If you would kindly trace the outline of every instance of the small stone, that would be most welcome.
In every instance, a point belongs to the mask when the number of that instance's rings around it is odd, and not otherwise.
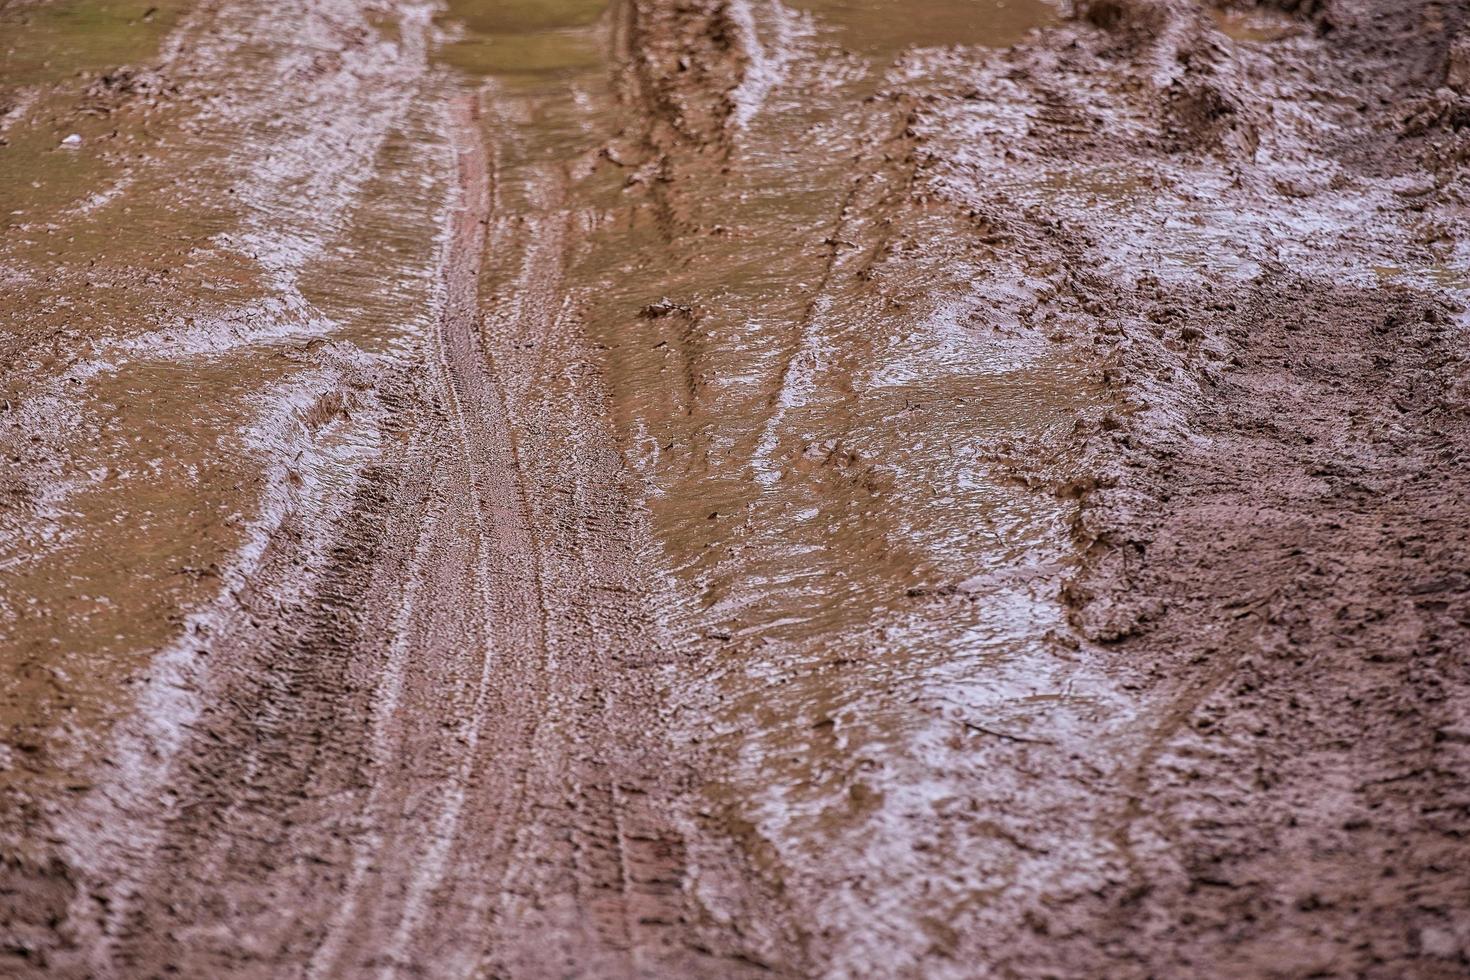
[[[639,312],[644,319],[657,319],[677,314],[685,316],[692,316],[692,309],[687,305],[674,302],[665,297],[657,302],[647,305]]]
[[[1446,86],[1461,94],[1470,94],[1470,32],[1465,32],[1455,39],[1450,48],[1447,61]]]
[[[1461,952],[1460,944],[1454,933],[1447,929],[1436,927],[1425,927],[1420,934],[1420,943],[1423,953],[1428,956],[1449,959],[1457,958]]]
[[[62,140],[60,145],[65,148],[74,149],[82,146],[83,140],[80,134],[74,133],[69,135]]]

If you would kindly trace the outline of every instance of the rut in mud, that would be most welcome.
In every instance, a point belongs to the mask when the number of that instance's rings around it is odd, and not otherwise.
[[[4,286],[0,501],[0,973],[21,976],[1457,976],[1470,965],[1470,664],[1470,295],[1465,162],[1470,153],[1470,5],[1446,0],[1197,4],[1186,0],[453,0],[446,3],[0,0],[0,276]]]

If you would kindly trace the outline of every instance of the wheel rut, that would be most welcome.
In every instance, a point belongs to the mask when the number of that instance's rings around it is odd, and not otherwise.
[[[442,252],[442,308],[421,365],[375,381],[390,435],[339,517],[292,513],[274,537],[270,560],[213,628],[220,634],[187,682],[202,706],[165,763],[166,800],[110,812],[119,846],[84,876],[67,928],[91,921],[99,936],[49,960],[61,975],[354,976],[582,975],[591,976],[729,976],[749,968],[690,896],[683,803],[693,778],[662,742],[657,669],[678,659],[657,612],[655,552],[607,423],[595,377],[586,373],[572,301],[559,285],[569,253],[568,216],[552,193],[545,212],[510,222],[493,213],[495,165],[486,152],[480,92],[455,95],[446,109],[456,184]],[[481,296],[480,284],[490,228],[536,285],[536,315],[512,315]]]

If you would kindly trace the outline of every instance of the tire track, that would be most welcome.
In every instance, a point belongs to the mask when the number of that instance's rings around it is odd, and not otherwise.
[[[530,750],[531,765],[493,921],[496,929],[485,964],[494,975],[643,976],[729,976],[743,971],[737,945],[711,932],[691,894],[688,843],[679,815],[693,778],[688,763],[666,746],[657,712],[661,694],[651,672],[675,660],[674,642],[656,610],[671,605],[657,595],[656,549],[610,425],[606,398],[581,326],[584,302],[569,272],[585,243],[576,231],[599,225],[599,213],[576,197],[577,162],[539,158],[516,123],[515,95],[490,92],[488,138],[501,156],[516,156],[515,172],[497,180],[488,253],[496,256],[499,275],[485,282],[484,336],[505,401],[516,460],[538,544],[546,608],[558,611],[547,623],[546,670],[556,681],[548,687]],[[517,180],[517,210],[500,213],[500,189]]]

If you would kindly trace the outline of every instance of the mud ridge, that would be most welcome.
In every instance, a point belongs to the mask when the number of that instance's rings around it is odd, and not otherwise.
[[[1035,932],[1014,934],[997,956],[1023,970],[1215,974],[1224,957],[1248,975],[1450,975],[1463,960],[1466,891],[1448,870],[1463,846],[1454,816],[1468,776],[1458,733],[1464,726],[1465,583],[1449,571],[1465,563],[1460,465],[1466,451],[1464,299],[1423,286],[1345,286],[1327,248],[1293,266],[1266,261],[1253,279],[1146,272],[1162,255],[1150,246],[1107,272],[1087,268],[1129,224],[1126,217],[1056,228],[991,196],[988,216],[1073,264],[1068,301],[1040,318],[1059,339],[1080,328],[1097,352],[1116,407],[1078,429],[1077,475],[1058,489],[1078,495],[1077,535],[1085,565],[1063,590],[1076,628],[1151,706],[1138,723],[1139,745],[1100,790],[1116,800],[1099,830],[1113,836],[1128,873],[1095,894],[1019,913]],[[1011,77],[1048,95],[1080,77],[1109,78],[1115,64],[1146,72],[1168,65],[1143,101],[1120,86],[1071,116],[1043,117],[1014,151],[1038,161],[1091,117],[1123,135],[1121,150],[1094,143],[1080,158],[1104,167],[1122,159],[1146,172],[1160,153],[1174,155],[1170,175],[1224,168],[1237,183],[1236,199],[1333,194],[1324,183],[1299,191],[1288,161],[1310,155],[1337,161],[1339,187],[1434,169],[1454,124],[1421,142],[1405,137],[1402,109],[1446,77],[1445,45],[1467,13],[1433,4],[1387,12],[1345,2],[1289,7],[1308,29],[1264,56],[1221,38],[1198,7],[1112,1],[1078,6],[1083,27],[1009,56]],[[1364,113],[1351,134],[1265,112],[1253,91],[1272,72],[1284,87],[1308,76]],[[1444,171],[1432,199],[1386,204],[1382,213],[1461,225],[1464,184]],[[1339,247],[1387,251],[1402,262],[1416,242],[1356,239],[1349,231]],[[951,200],[986,201],[942,162],[937,183]],[[1067,38],[1086,54],[1060,59],[1051,53]],[[1384,34],[1414,39],[1387,53]],[[1268,145],[1276,165],[1258,163]]]

